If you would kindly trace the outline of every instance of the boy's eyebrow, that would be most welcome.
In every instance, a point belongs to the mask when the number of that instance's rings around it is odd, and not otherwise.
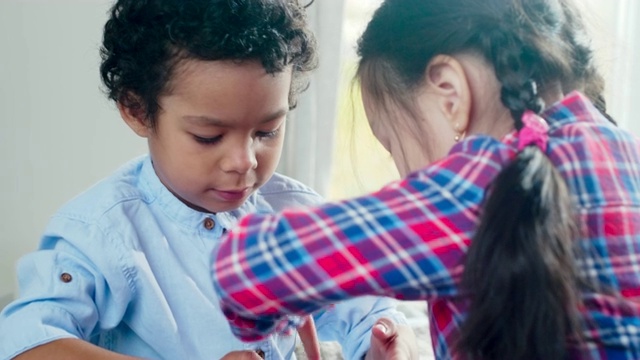
[[[196,125],[203,125],[223,127],[231,127],[234,123],[211,117],[205,116],[187,115],[182,118]],[[261,124],[267,123],[278,119],[284,116],[289,112],[288,108],[286,109],[283,108],[265,117],[260,123]]]

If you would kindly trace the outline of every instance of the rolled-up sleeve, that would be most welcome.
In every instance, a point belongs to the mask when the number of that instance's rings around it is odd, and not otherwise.
[[[126,287],[120,287],[118,291],[114,292],[105,277],[85,254],[62,238],[44,238],[43,243],[48,247],[25,256],[18,261],[17,269],[20,298],[4,308],[0,316],[0,359],[8,359],[32,348],[61,338],[75,338],[90,340],[97,328],[113,326],[119,322],[126,307],[130,293]],[[105,252],[104,257],[111,255]],[[112,304],[122,304],[117,307]]]

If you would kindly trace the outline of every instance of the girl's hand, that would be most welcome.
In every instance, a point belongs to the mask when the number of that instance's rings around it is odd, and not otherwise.
[[[391,319],[381,318],[376,323],[372,329],[371,340],[371,346],[364,360],[418,360],[418,350],[415,335],[410,327],[406,325],[401,325],[395,324]]]
[[[247,350],[243,350],[241,351],[234,351],[229,353],[224,356],[221,360],[262,360],[262,359],[255,351]]]
[[[254,342],[263,340],[275,333],[290,335],[294,333],[298,328],[302,327],[302,332],[301,339],[307,353],[312,356],[316,353],[315,348],[319,349],[319,347],[312,316],[279,315],[273,314],[260,316],[260,315],[249,314],[248,316],[239,314],[223,302],[221,302],[221,309],[228,321],[232,332],[236,337],[245,342]],[[317,350],[318,355],[320,350]]]
[[[304,324],[298,328],[298,333],[300,338],[308,360],[320,360],[320,347],[314,322],[313,317],[310,315],[305,318]]]
[[[302,342],[306,355],[309,360],[320,360],[320,348],[314,323],[313,317],[309,315],[310,316],[305,317],[304,322],[298,329],[298,333]],[[234,351],[225,355],[221,360],[260,360],[262,359],[257,352],[250,350],[244,350],[240,351]]]

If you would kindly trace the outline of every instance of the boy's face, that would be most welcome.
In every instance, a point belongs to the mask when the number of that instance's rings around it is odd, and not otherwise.
[[[149,148],[155,171],[164,185],[187,205],[197,210],[216,213],[235,209],[242,205],[246,199],[269,179],[274,172],[280,157],[285,133],[285,121],[289,106],[289,92],[291,84],[291,68],[274,75],[267,74],[259,62],[246,62],[185,60],[176,70],[169,86],[169,94],[159,98],[160,109],[155,130],[145,127],[134,131],[148,139]]]

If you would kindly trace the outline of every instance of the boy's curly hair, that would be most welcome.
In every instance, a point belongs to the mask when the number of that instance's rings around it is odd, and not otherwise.
[[[127,107],[143,110],[150,126],[155,128],[159,97],[170,90],[170,84],[175,66],[185,59],[212,60],[259,60],[269,74],[277,73],[292,65],[293,77],[289,98],[290,108],[295,107],[297,95],[306,89],[308,82],[307,73],[317,65],[315,38],[307,26],[305,8],[296,0],[117,0],[111,9],[109,19],[105,24],[101,54],[102,60],[100,71],[109,98]]]

